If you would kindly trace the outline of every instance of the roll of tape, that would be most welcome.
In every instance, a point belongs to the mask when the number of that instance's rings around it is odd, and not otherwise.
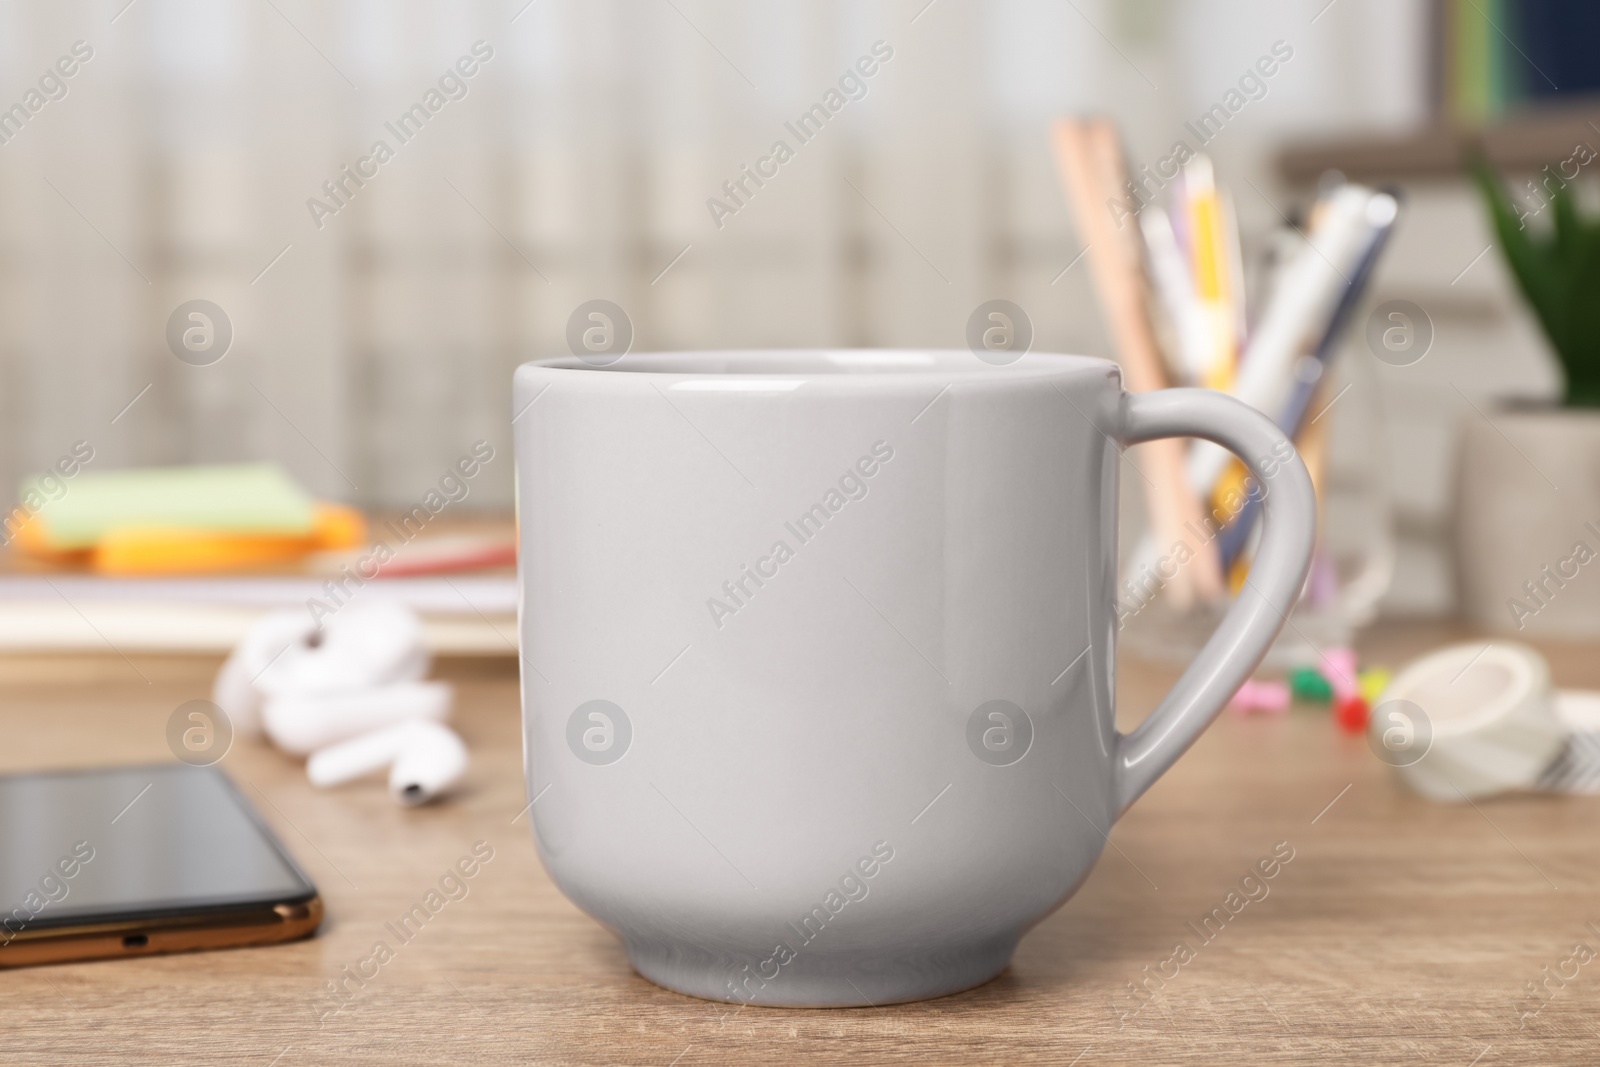
[[[1459,644],[1428,654],[1405,668],[1389,683],[1369,722],[1373,750],[1396,768],[1406,784],[1426,797],[1451,801],[1491,795],[1508,789],[1533,788],[1563,750],[1570,731],[1557,712],[1547,662],[1530,647],[1509,642]]]
[[[1600,794],[1600,693],[1589,691],[1561,690],[1555,693],[1555,708],[1557,715],[1570,734],[1564,748],[1540,778],[1537,788],[1551,792],[1585,794]]]
[[[1555,695],[1555,706],[1558,717],[1573,734],[1600,734],[1600,692],[1579,690],[1558,690]]]

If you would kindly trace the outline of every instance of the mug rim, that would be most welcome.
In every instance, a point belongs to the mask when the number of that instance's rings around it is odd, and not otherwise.
[[[563,372],[561,378],[594,382],[640,380],[712,381],[721,379],[775,387],[782,381],[878,383],[928,381],[1000,382],[1008,378],[1034,380],[1079,372],[1120,374],[1120,367],[1109,359],[1071,354],[1028,352],[1009,364],[989,363],[966,349],[902,348],[731,348],[628,353],[607,363],[570,354],[525,362],[518,370]]]

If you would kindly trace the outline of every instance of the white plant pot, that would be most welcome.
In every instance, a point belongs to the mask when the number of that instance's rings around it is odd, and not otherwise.
[[[1491,631],[1557,639],[1600,638],[1600,411],[1550,408],[1505,410],[1466,418],[1459,460],[1456,560],[1463,615]]]

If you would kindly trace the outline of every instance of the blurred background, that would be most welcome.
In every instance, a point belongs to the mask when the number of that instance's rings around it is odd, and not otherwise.
[[[94,468],[276,460],[313,494],[378,512],[412,507],[480,439],[494,448],[460,513],[510,511],[509,380],[518,362],[565,353],[568,318],[586,300],[612,300],[632,321],[634,350],[747,346],[962,346],[967,317],[982,300],[1008,298],[1032,318],[1035,350],[1113,354],[1047,140],[1052,118],[1091,111],[1115,118],[1134,166],[1160,158],[1266,54],[1281,58],[1275,74],[1204,146],[1235,202],[1247,282],[1329,171],[1403,191],[1404,214],[1345,342],[1350,388],[1332,412],[1370,451],[1353,468],[1393,542],[1392,573],[1380,605],[1387,614],[1444,616],[1456,610],[1454,468],[1462,423],[1508,397],[1555,398],[1562,374],[1497,252],[1484,204],[1462,171],[1466,148],[1479,137],[1509,176],[1569,157],[1577,140],[1600,144],[1584,100],[1598,69],[1574,42],[1597,40],[1590,5],[1480,0],[899,0],[892,2],[593,0],[70,0],[0,5],[0,109],[0,180],[0,484],[13,485],[89,441]],[[1423,308],[1435,334],[1428,358],[1400,367],[1373,358],[1362,335],[1368,309],[1396,298]],[[232,328],[225,357],[199,366],[173,357],[168,320],[188,300],[212,301]],[[785,131],[879,41],[891,52],[854,99],[803,145]],[[707,205],[782,138],[798,149],[731,214]],[[433,90],[444,105],[396,136],[392,125]]]

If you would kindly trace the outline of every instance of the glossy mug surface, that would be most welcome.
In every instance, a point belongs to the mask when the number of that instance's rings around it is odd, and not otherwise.
[[[545,867],[568,898],[619,935],[637,972],[660,985],[700,997],[771,1005],[860,1006],[939,996],[980,984],[1004,970],[1022,934],[1064,902],[1088,874],[1113,820],[1191,743],[1259,660],[1300,591],[1311,549],[1316,506],[1305,470],[1268,419],[1222,395],[1193,389],[1128,395],[1112,362],[1038,353],[995,367],[966,352],[862,350],[641,354],[601,367],[573,358],[525,365],[516,371],[513,406],[519,519],[525,763],[534,834]],[[1115,585],[1119,445],[1175,434],[1207,437],[1238,452],[1266,485],[1264,538],[1245,590],[1206,649],[1147,723],[1126,737],[1114,731]]]

